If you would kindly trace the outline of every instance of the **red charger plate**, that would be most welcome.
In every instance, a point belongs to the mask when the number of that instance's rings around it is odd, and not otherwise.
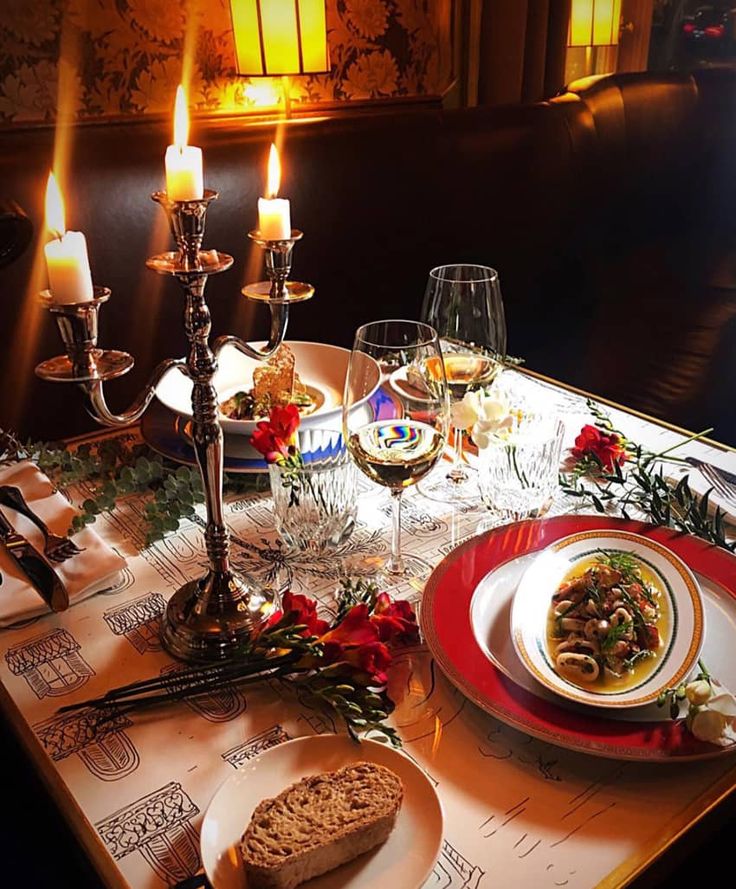
[[[456,687],[475,704],[502,721],[530,735],[565,748],[609,758],[654,761],[677,761],[723,756],[734,750],[697,741],[685,728],[684,721],[630,722],[577,713],[538,697],[509,680],[490,661],[477,642],[471,622],[471,601],[477,585],[490,571],[521,556],[541,550],[563,537],[583,531],[617,529],[629,531],[658,541],[674,552],[693,570],[721,587],[725,593],[736,598],[736,556],[723,549],[686,534],[638,522],[592,516],[562,516],[554,518],[519,522],[486,532],[457,547],[436,567],[425,587],[420,616],[423,635],[438,665]]]

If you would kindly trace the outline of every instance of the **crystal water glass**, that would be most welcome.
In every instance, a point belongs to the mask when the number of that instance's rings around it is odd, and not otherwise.
[[[357,515],[358,473],[350,458],[340,431],[308,429],[299,432],[298,441],[305,465],[297,468],[271,464],[269,470],[276,528],[281,538],[287,545],[302,550],[321,551],[336,548],[346,541],[354,530]]]
[[[479,451],[479,483],[482,500],[486,506],[506,519],[517,520],[542,515],[548,508],[558,489],[562,447],[564,436],[564,425],[557,417],[524,414],[504,433],[492,437],[489,445]]]

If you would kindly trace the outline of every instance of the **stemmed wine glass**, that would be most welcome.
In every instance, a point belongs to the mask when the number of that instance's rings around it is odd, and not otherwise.
[[[412,579],[422,580],[428,576],[432,566],[426,560],[401,553],[401,497],[405,488],[414,484],[432,469],[444,451],[449,425],[449,399],[438,335],[432,327],[421,322],[404,320],[388,320],[365,324],[357,330],[351,355],[343,400],[343,433],[350,455],[362,472],[371,480],[389,488],[392,498],[393,525],[391,555],[376,578],[377,582],[390,586]]]
[[[436,329],[439,334],[450,398],[454,402],[461,402],[466,392],[491,384],[500,371],[506,356],[506,325],[498,273],[490,267],[470,264],[454,264],[436,267],[430,271],[421,314],[422,320]],[[454,428],[454,458],[451,468],[445,473],[435,473],[419,487],[423,495],[444,502],[459,502],[479,499],[477,471],[471,468],[463,458],[464,429]]]

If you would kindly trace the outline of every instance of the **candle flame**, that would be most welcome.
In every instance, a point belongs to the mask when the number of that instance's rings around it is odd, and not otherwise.
[[[273,198],[277,196],[280,187],[281,171],[279,156],[275,144],[271,143],[268,165],[267,187],[266,198]]]
[[[189,127],[189,119],[186,94],[182,85],[177,86],[174,117],[174,144],[180,149],[187,145],[188,141]]]
[[[64,203],[59,186],[53,172],[50,171],[47,184],[45,203],[45,209],[46,225],[54,237],[61,238],[65,231],[65,218]]]

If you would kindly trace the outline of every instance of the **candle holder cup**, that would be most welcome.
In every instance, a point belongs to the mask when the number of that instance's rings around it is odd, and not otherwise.
[[[218,193],[207,188],[201,200],[171,201],[165,192],[156,192],[151,197],[165,209],[177,249],[150,258],[146,264],[151,270],[177,278],[185,296],[184,325],[190,349],[186,358],[165,360],[154,369],[151,379],[127,411],[117,414],[108,410],[102,383],[129,370],[134,361],[127,353],[102,350],[97,347],[99,307],[109,298],[110,290],[95,287],[93,301],[68,305],[55,303],[50,293],[42,294],[42,302],[55,317],[67,354],[39,364],[35,371],[43,379],[78,383],[86,394],[88,412],[103,426],[121,427],[137,421],[148,406],[163,375],[174,368],[192,380],[192,436],[196,458],[202,476],[206,511],[205,545],[209,566],[204,576],[183,585],[170,599],[161,626],[162,644],[173,656],[193,662],[219,662],[241,654],[244,643],[263,626],[274,606],[273,590],[230,568],[229,533],[224,518],[223,491],[223,434],[219,418],[218,396],[213,383],[220,350],[230,344],[256,360],[269,357],[283,341],[287,328],[289,303],[309,298],[315,292],[311,285],[288,281],[293,245],[303,234],[294,231],[290,240],[260,242],[267,254],[268,295],[243,291],[250,299],[267,300],[271,314],[271,335],[265,349],[258,350],[236,336],[220,336],[210,347],[211,315],[203,292],[209,275],[226,271],[233,263],[232,257],[214,250],[202,250],[207,209]]]
[[[54,317],[67,355],[54,357],[39,364],[36,371],[41,378],[54,382],[90,382],[116,378],[128,372],[134,366],[134,358],[127,353],[115,350],[102,350],[97,347],[99,314],[100,308],[109,299],[111,291],[104,287],[93,287],[93,300],[76,303],[55,303],[52,291],[46,290],[41,293],[42,304]]]
[[[273,305],[304,301],[310,298],[314,293],[314,289],[311,285],[287,280],[291,270],[293,246],[303,237],[303,232],[296,229],[292,229],[290,238],[276,240],[264,239],[258,230],[249,232],[248,237],[265,251],[266,274],[270,280],[247,285],[242,290],[243,295],[252,300],[267,301]]]

